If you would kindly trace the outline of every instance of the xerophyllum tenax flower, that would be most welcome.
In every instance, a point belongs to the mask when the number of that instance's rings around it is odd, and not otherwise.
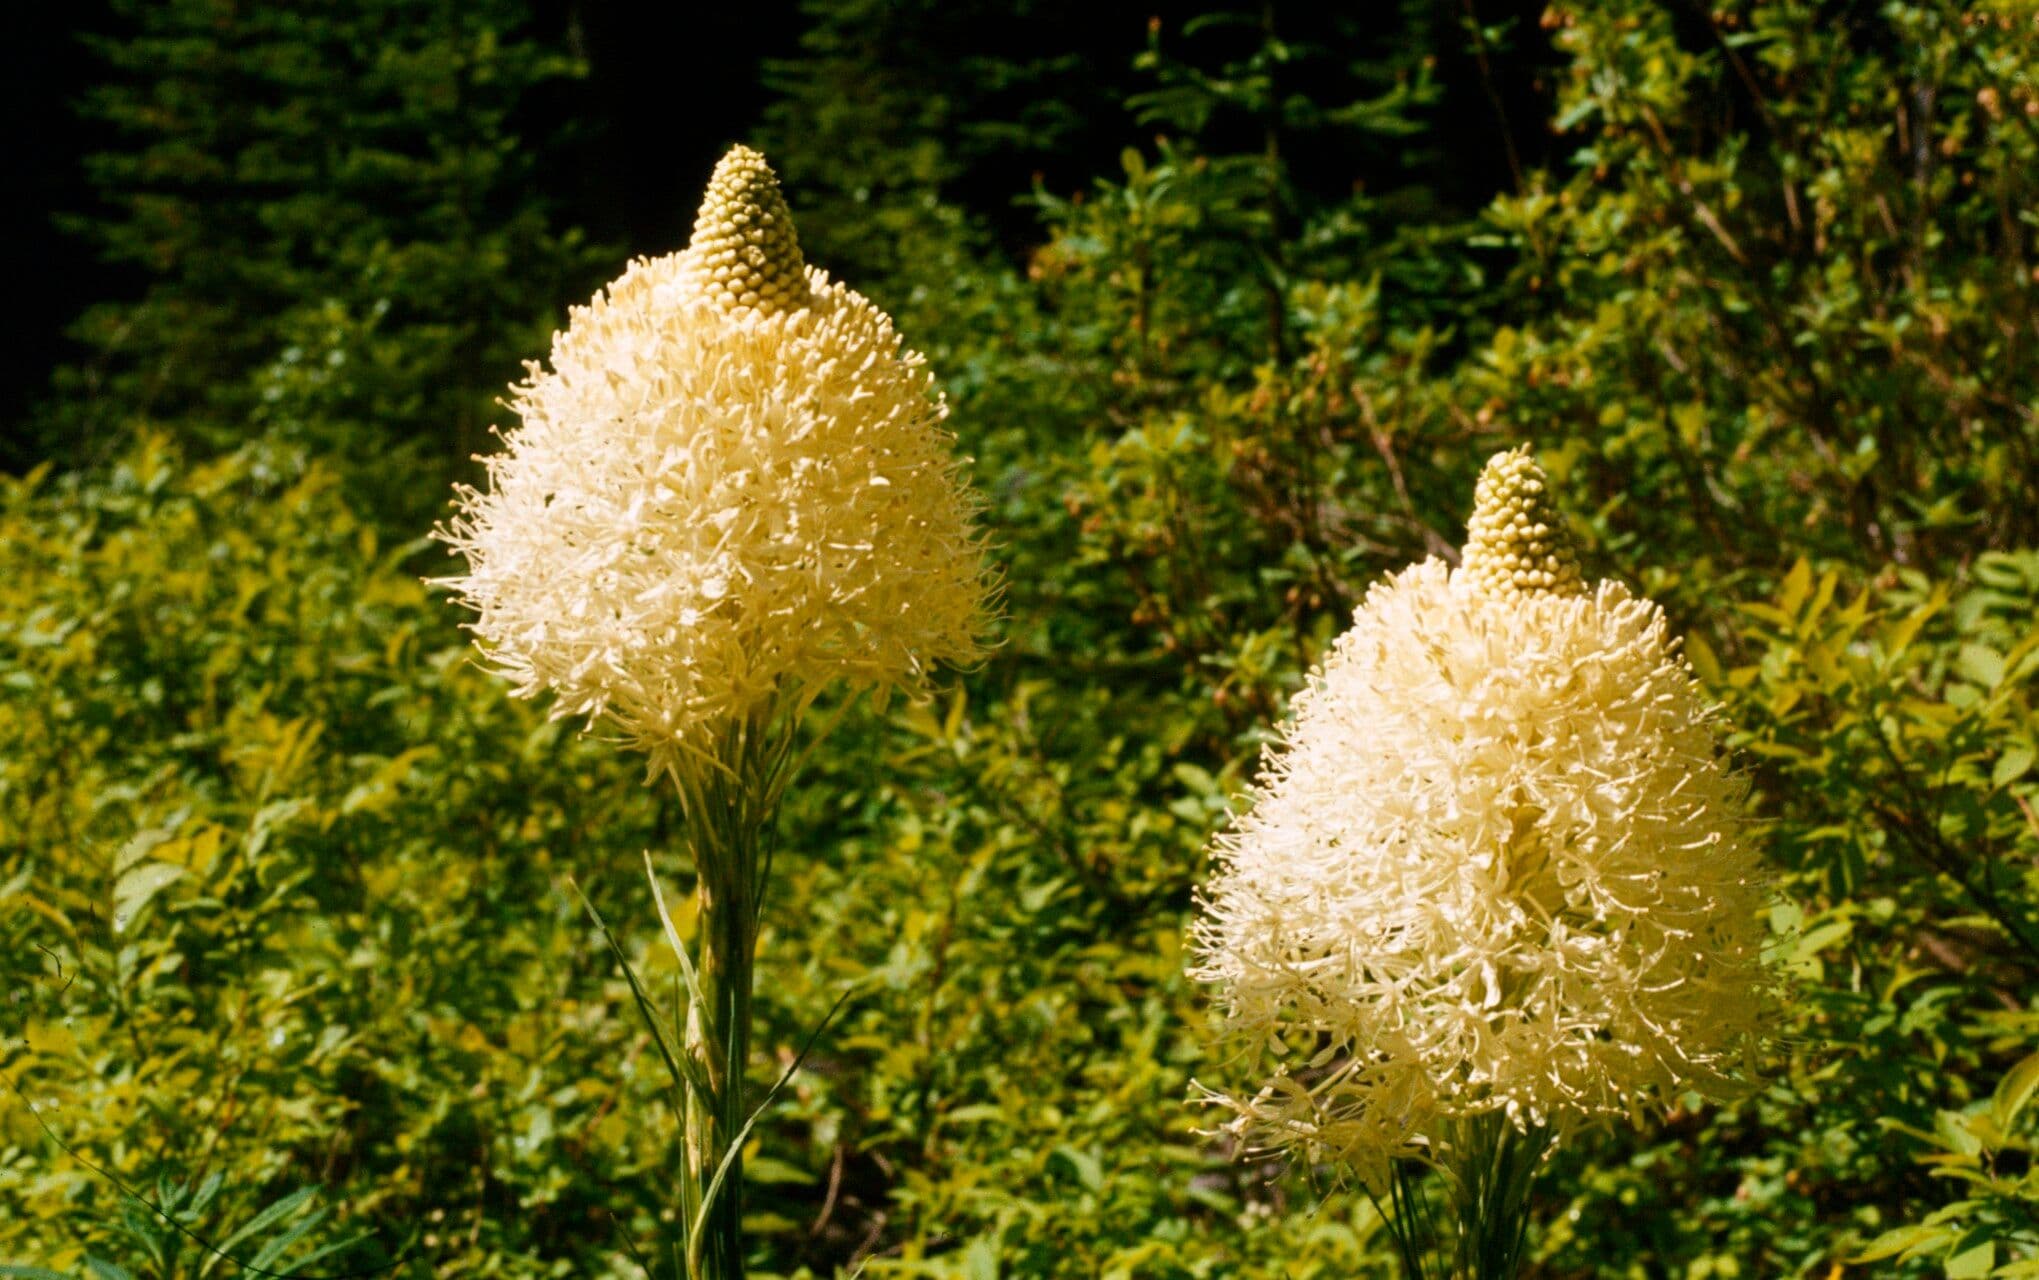
[[[785,201],[763,156],[739,145],[718,164],[686,251],[634,263],[555,335],[549,369],[533,364],[512,405],[522,421],[489,459],[486,490],[462,489],[458,514],[439,535],[468,560],[468,573],[444,581],[475,614],[471,627],[483,652],[523,697],[551,691],[557,714],[606,724],[660,767],[777,697],[802,697],[837,679],[879,690],[916,683],[928,664],[972,657],[990,591],[970,497],[943,423],[947,408],[920,354],[904,347],[889,318],[863,297],[804,263]]]
[[[1215,842],[1215,869],[1193,931],[1194,976],[1212,984],[1227,1028],[1254,1076],[1241,1091],[1210,1090],[1245,1149],[1340,1164],[1381,1195],[1397,1157],[1436,1159],[1468,1122],[1496,1116],[1539,1139],[1594,1116],[1642,1118],[1687,1094],[1728,1095],[1759,1038],[1773,988],[1762,954],[1768,882],[1745,831],[1744,785],[1722,757],[1715,716],[1654,605],[1615,582],[1584,583],[1536,463],[1525,450],[1495,456],[1481,477],[1461,566],[1429,559],[1376,585],[1292,707],[1245,810]]]
[[[925,364],[872,303],[805,264],[775,176],[758,153],[737,146],[717,165],[686,251],[633,264],[555,335],[549,368],[532,365],[513,402],[521,421],[488,464],[487,489],[460,488],[457,515],[438,535],[467,560],[468,573],[444,581],[470,609],[478,645],[522,697],[552,692],[555,713],[606,725],[676,786],[695,883],[694,941],[682,939],[651,876],[661,922],[686,976],[677,1018],[631,987],[661,1046],[679,1042],[681,1053],[660,1055],[682,1100],[682,1156],[667,1214],[685,1274],[698,1280],[741,1280],[747,1253],[742,1227],[743,1143],[755,1120],[748,1088],[753,975],[777,806],[802,757],[794,748],[809,701],[831,683],[883,691],[918,684],[928,664],[973,657],[991,591],[970,497],[942,423],[947,409]]]

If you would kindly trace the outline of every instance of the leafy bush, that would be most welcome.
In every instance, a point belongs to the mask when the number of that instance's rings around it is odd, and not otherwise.
[[[0,1251],[66,1267],[88,1252],[140,1270],[121,1242],[122,1199],[84,1158],[138,1187],[222,1179],[204,1233],[219,1240],[270,1198],[304,1184],[324,1185],[338,1233],[370,1232],[360,1253],[417,1256],[436,1274],[484,1274],[582,1237],[600,1184],[570,1163],[629,1167],[658,1148],[652,1132],[618,1116],[627,1035],[580,912],[554,890],[565,866],[597,883],[605,858],[650,842],[660,816],[564,727],[536,720],[497,695],[412,572],[417,546],[388,548],[340,502],[331,473],[275,449],[252,449],[194,468],[150,440],[100,482],[34,476],[6,484],[1,645],[0,920],[12,966],[7,1073],[40,1111],[7,1110]],[[201,1274],[203,1253],[185,1246],[161,1274]],[[46,1134],[58,1134],[83,1160],[59,1157]]]

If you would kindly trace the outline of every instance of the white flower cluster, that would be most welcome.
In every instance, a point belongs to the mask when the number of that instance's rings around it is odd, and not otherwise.
[[[522,421],[489,459],[486,490],[461,489],[458,514],[438,535],[467,559],[467,574],[444,580],[473,611],[478,645],[524,697],[552,691],[556,714],[604,722],[660,766],[776,697],[841,680],[881,688],[915,683],[928,663],[973,656],[990,587],[969,495],[942,422],[947,410],[921,355],[904,347],[889,318],[864,298],[801,261],[790,218],[763,157],[739,146],[718,166],[688,251],[634,263],[555,335],[549,369],[533,365],[513,404]]]
[[[1196,978],[1213,983],[1236,1044],[1270,1066],[1246,1093],[1211,1093],[1249,1149],[1337,1160],[1378,1189],[1392,1159],[1433,1146],[1448,1123],[1492,1112],[1554,1128],[1606,1113],[1639,1118],[1690,1090],[1722,1096],[1759,1036],[1771,984],[1761,956],[1767,883],[1743,827],[1744,784],[1722,762],[1710,707],[1672,643],[1658,607],[1609,581],[1583,590],[1533,460],[1518,452],[1490,462],[1474,524],[1489,573],[1425,561],[1375,587],[1295,704],[1245,812],[1216,842],[1216,867],[1193,938]]]

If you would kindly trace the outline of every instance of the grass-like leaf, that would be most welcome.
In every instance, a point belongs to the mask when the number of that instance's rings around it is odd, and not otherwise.
[[[641,1015],[651,1033],[662,1060],[676,1088],[692,1088],[705,1097],[714,1097],[704,1071],[685,1054],[676,1054],[666,1038],[654,1005],[644,990],[619,942],[589,898],[576,882],[568,880],[622,969]]]
[[[699,1268],[701,1244],[705,1238],[705,1226],[729,1172],[757,1122],[802,1065],[821,1036],[832,1023],[853,991],[854,987],[843,990],[824,1017],[811,1032],[793,1061],[751,1112],[739,1130],[730,1140],[704,1192],[689,1233],[688,1274],[694,1274]]]

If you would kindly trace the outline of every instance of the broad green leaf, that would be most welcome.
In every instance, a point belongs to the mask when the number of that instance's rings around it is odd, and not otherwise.
[[[1955,673],[1985,689],[1992,689],[2002,680],[2004,673],[2004,657],[1998,651],[1984,644],[1971,643],[1961,646],[1954,664]]]
[[[1877,1237],[1851,1260],[1856,1263],[1876,1261],[1904,1254],[1911,1255],[1922,1249],[1945,1240],[1953,1234],[1949,1229],[1935,1225],[1913,1224],[1892,1229]]]
[[[1095,1192],[1103,1188],[1102,1166],[1096,1156],[1065,1143],[1057,1146],[1050,1154],[1050,1161],[1059,1160],[1066,1164],[1078,1183],[1086,1190]]]
[[[1813,580],[1811,565],[1806,558],[1800,557],[1793,565],[1780,585],[1775,603],[1778,610],[1784,615],[1795,620],[1798,611],[1810,592]]]
[[[1925,603],[1915,608],[1883,635],[1882,642],[1883,651],[1886,657],[1895,657],[1909,648],[1926,622],[1934,616],[1945,606],[1944,588],[1936,588],[1934,596]]]
[[[1985,1241],[1962,1251],[1949,1259],[1945,1267],[1946,1280],[1982,1280],[1990,1275],[1995,1266],[1996,1248],[1994,1242]]]
[[[1998,1124],[2009,1131],[2039,1085],[2039,1052],[2026,1057],[2010,1069],[1999,1083],[1993,1095],[1992,1104]]]
[[[971,1243],[964,1254],[961,1270],[962,1280],[998,1280],[1001,1274],[997,1250],[993,1240],[981,1237]]]
[[[1695,672],[1706,685],[1716,688],[1722,681],[1722,668],[1717,656],[1708,642],[1696,631],[1685,636],[1683,642],[1684,651]]]
[[[2029,742],[2019,742],[2008,747],[1998,759],[1991,776],[1991,785],[1996,788],[2002,788],[2024,776],[2034,763],[2035,755],[2034,746]]]
[[[1964,1157],[1974,1157],[1980,1154],[1984,1145],[1981,1137],[1968,1122],[1968,1117],[1953,1112],[1941,1111],[1936,1114],[1934,1128],[1935,1139],[1948,1150]]]
[[[159,891],[185,874],[183,868],[166,862],[150,860],[141,863],[128,871],[117,881],[113,896],[113,917],[117,927],[124,928]]]

